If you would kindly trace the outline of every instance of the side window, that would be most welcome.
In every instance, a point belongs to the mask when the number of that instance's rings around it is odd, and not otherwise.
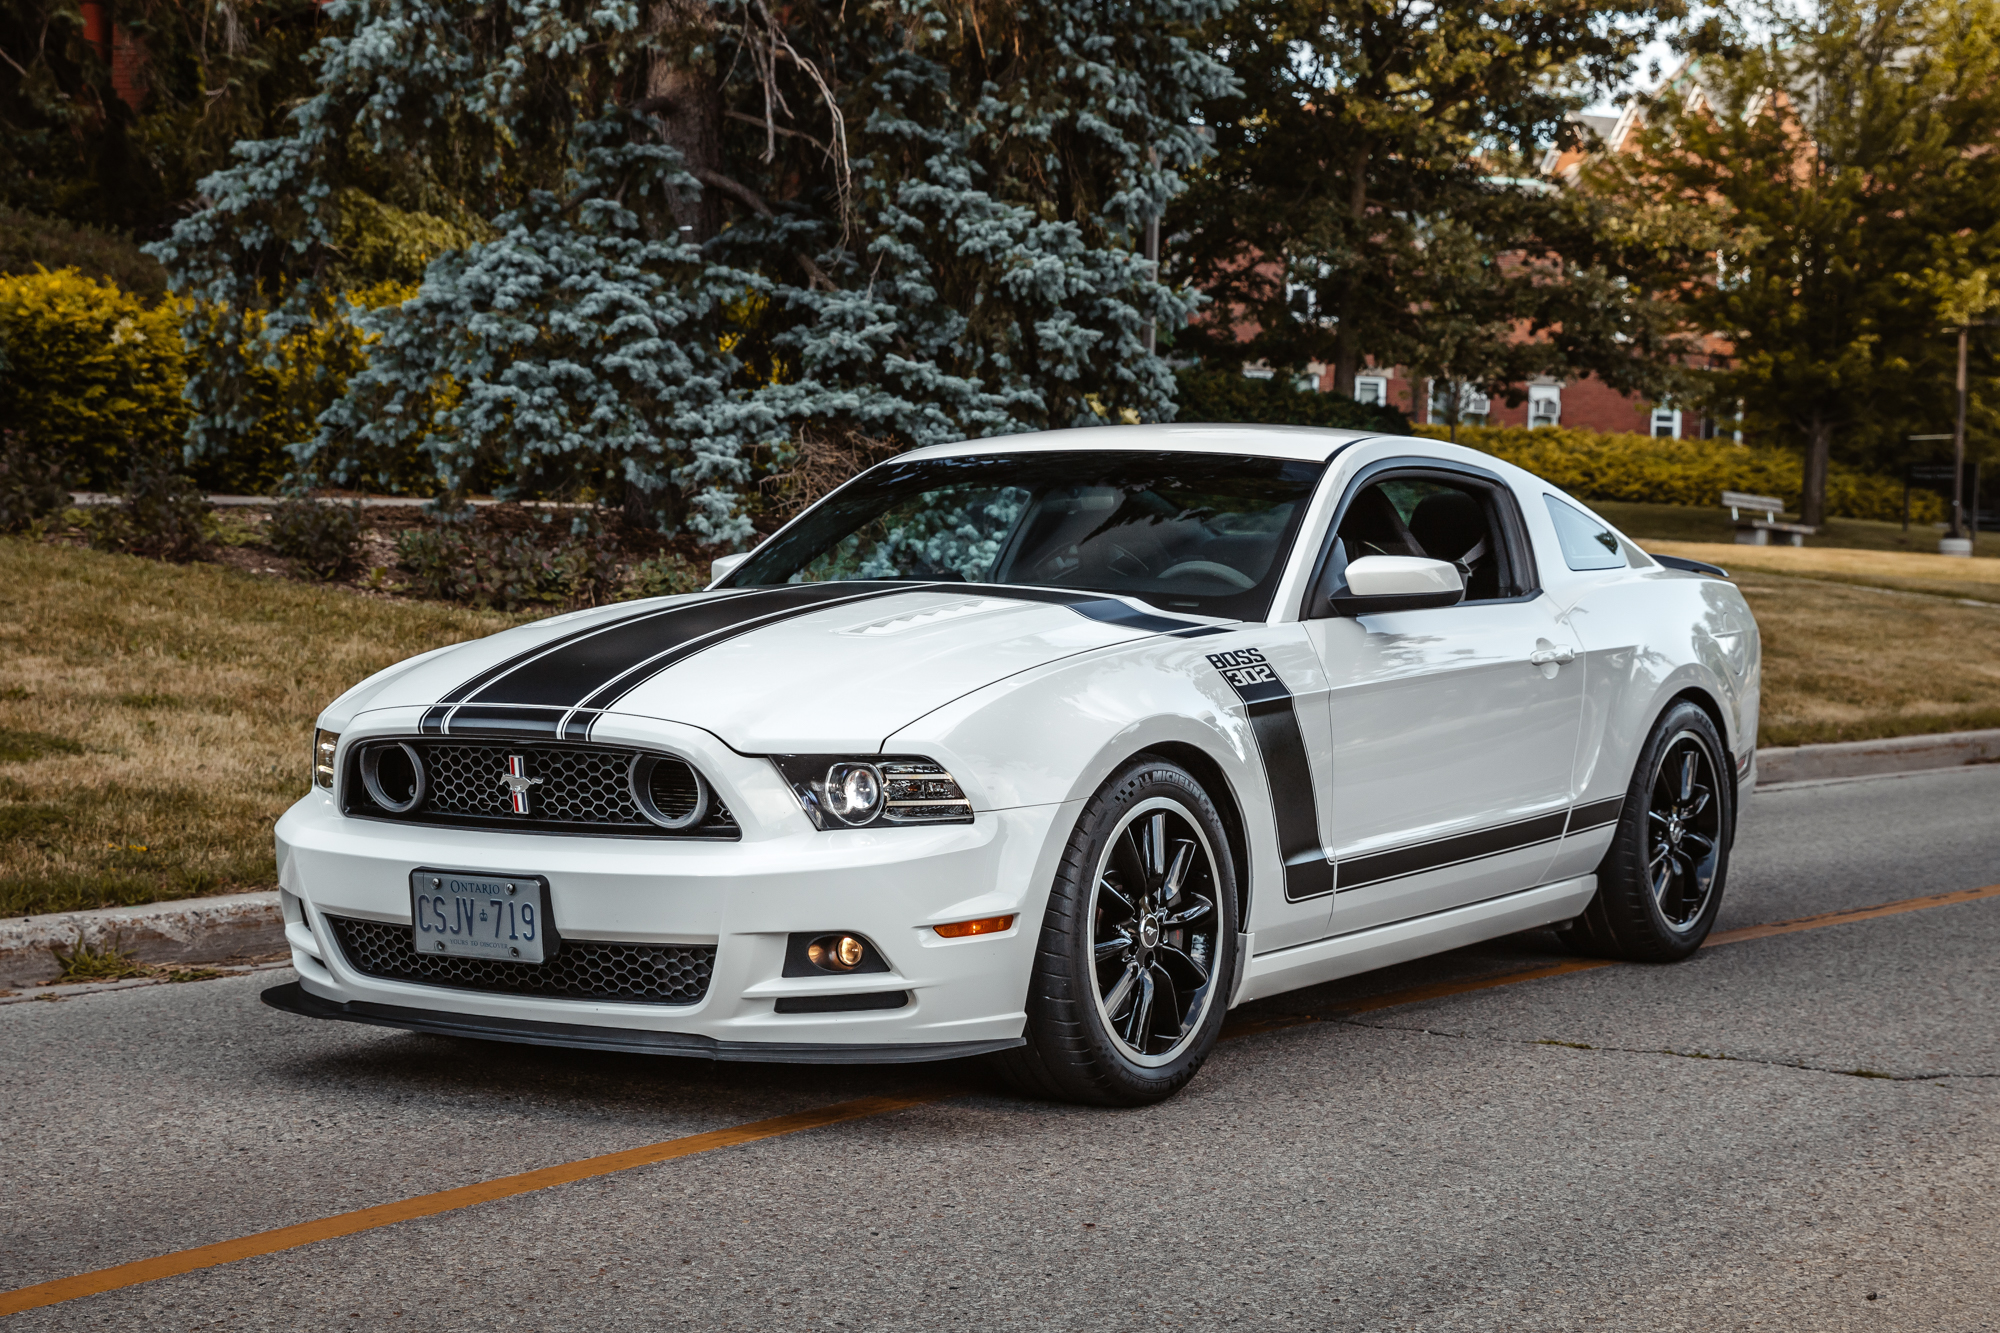
[[[1582,572],[1627,567],[1629,563],[1622,544],[1614,533],[1597,519],[1553,496],[1545,495],[1544,499],[1551,517],[1566,564],[1570,570]]]
[[[1515,568],[1512,546],[1495,507],[1502,502],[1485,485],[1428,472],[1392,476],[1370,483],[1352,497],[1342,516],[1328,570],[1336,579],[1350,561],[1370,555],[1418,556],[1458,563],[1465,576],[1468,602],[1523,595],[1523,572]]]

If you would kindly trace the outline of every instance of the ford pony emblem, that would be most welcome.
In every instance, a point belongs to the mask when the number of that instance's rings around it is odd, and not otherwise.
[[[506,759],[506,769],[500,780],[508,790],[514,814],[525,815],[530,813],[529,795],[531,787],[542,782],[541,777],[529,777],[525,771],[525,757],[521,755],[508,755]]]

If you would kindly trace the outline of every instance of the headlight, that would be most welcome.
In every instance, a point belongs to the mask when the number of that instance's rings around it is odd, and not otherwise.
[[[339,738],[338,734],[316,728],[314,735],[311,760],[311,772],[313,784],[323,789],[331,791],[335,784],[335,759]]]
[[[966,794],[948,771],[931,760],[910,756],[785,755],[772,757],[815,825],[822,830],[888,825],[972,823],[973,811]]]

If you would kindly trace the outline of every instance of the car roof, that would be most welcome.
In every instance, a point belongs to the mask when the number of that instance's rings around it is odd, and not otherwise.
[[[1168,451],[1262,456],[1302,461],[1324,461],[1342,447],[1359,440],[1382,437],[1385,432],[1272,425],[1171,423],[1139,425],[1111,425],[987,437],[920,448],[898,456],[897,461],[969,455],[1075,450]]]

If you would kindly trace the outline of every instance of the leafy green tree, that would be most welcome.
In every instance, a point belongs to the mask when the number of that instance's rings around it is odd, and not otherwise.
[[[1740,402],[1749,432],[1800,444],[1805,454],[1804,522],[1823,521],[1829,463],[1837,456],[1881,466],[1902,455],[1901,437],[1919,422],[1938,432],[1950,423],[1954,324],[1983,311],[1984,275],[2000,260],[2000,7],[1991,0],[1821,0],[1806,6],[1759,4],[1722,12],[1694,37],[1692,66],[1650,100],[1641,152],[1600,166],[1596,188],[1712,218],[1719,241],[1660,250],[1657,283],[1679,285],[1690,320],[1732,342],[1727,366],[1702,377],[1707,401],[1731,416]]]
[[[306,473],[337,480],[370,478],[414,446],[426,451],[445,487],[615,495],[712,540],[737,539],[749,530],[739,493],[749,449],[831,438],[908,446],[976,434],[1172,414],[1172,373],[1143,343],[1148,323],[1183,321],[1197,298],[1158,282],[1139,239],[1205,148],[1189,123],[1199,102],[1227,91],[1228,72],[1191,41],[1222,0],[804,3],[780,8],[755,0],[494,0],[476,13],[436,0],[334,0],[317,57],[317,88],[284,135],[238,146],[239,162],[203,183],[208,202],[156,249],[181,292],[229,316],[189,321],[203,352],[190,382],[196,451],[223,449],[242,424],[253,357],[325,316],[356,276],[344,233],[361,197],[448,224],[463,235],[431,261],[415,298],[354,317],[378,342],[298,457]]]
[[[1453,5],[1404,0],[1272,0],[1231,10],[1212,30],[1243,88],[1203,107],[1217,150],[1171,218],[1173,268],[1214,299],[1217,314],[1175,342],[1217,363],[1248,356],[1286,367],[1330,362],[1336,389],[1349,393],[1364,354],[1392,361],[1407,356],[1453,380],[1495,384],[1522,373],[1601,373],[1624,387],[1671,357],[1673,321],[1644,290],[1617,281],[1621,225],[1598,204],[1561,197],[1530,166],[1549,144],[1573,142],[1580,129],[1572,118],[1596,90],[1622,79],[1656,22],[1683,14],[1681,0],[1515,0]],[[1506,350],[1530,329],[1542,340],[1533,352]],[[1258,329],[1248,344],[1236,341],[1238,322]]]

